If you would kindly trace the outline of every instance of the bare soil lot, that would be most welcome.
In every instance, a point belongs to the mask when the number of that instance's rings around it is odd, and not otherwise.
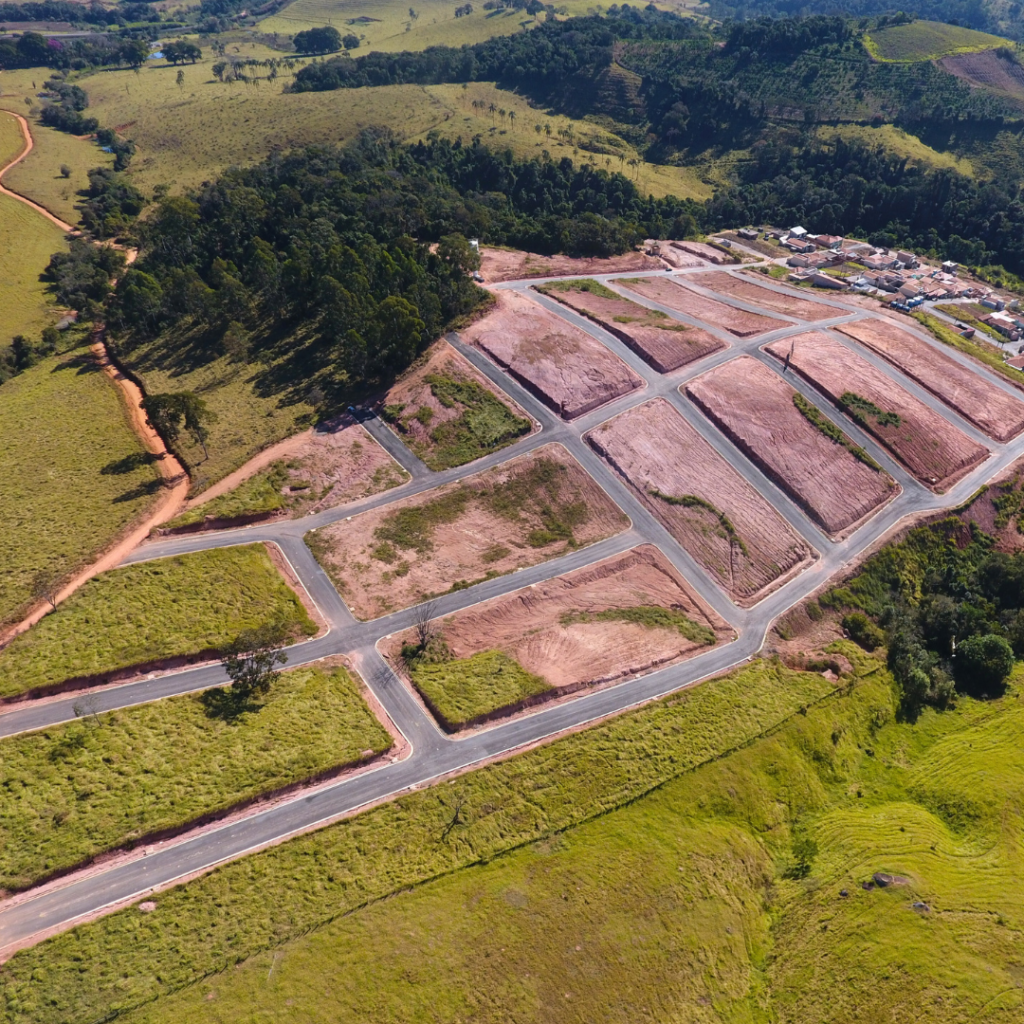
[[[1024,70],[1012,60],[1006,59],[996,51],[987,50],[981,52],[950,55],[940,59],[938,63],[943,69],[966,81],[971,85],[996,90],[1014,97],[1019,100],[1024,99]]]
[[[915,335],[888,321],[869,319],[839,325],[837,330],[859,342],[883,357],[995,440],[1005,442],[1024,430],[1024,402],[998,387]]]
[[[628,346],[659,372],[666,373],[693,362],[726,347],[725,343],[700,328],[674,320],[660,311],[647,308],[622,297],[595,281],[583,279],[536,286],[542,291],[592,320]]]
[[[521,408],[492,384],[444,340],[438,342],[389,390],[380,403],[385,417],[398,431],[407,445],[432,469],[439,470],[463,464],[502,448],[531,433],[535,425]]]
[[[716,265],[739,263],[739,258],[726,253],[708,244],[698,242],[682,241],[674,241],[667,244],[672,248]]]
[[[480,272],[487,284],[541,277],[586,276],[611,273],[665,270],[665,264],[657,258],[648,256],[641,252],[633,252],[610,258],[572,258],[560,255],[546,256],[520,251],[480,247],[481,265]]]
[[[776,510],[717,453],[666,400],[656,399],[611,419],[588,433],[588,442],[622,476],[641,502],[739,604],[752,604],[812,559],[813,552]]]
[[[706,288],[787,316],[813,322],[828,319],[843,314],[842,310],[809,300],[799,295],[779,292],[721,271],[714,271],[694,277],[694,283]]]
[[[791,367],[843,407],[920,480],[937,491],[942,490],[984,459],[988,452],[861,357],[824,332],[810,332],[769,344],[765,350],[783,362],[792,350]]]
[[[367,619],[540,562],[622,531],[630,521],[562,446],[550,445],[472,477],[308,533],[308,544],[355,615]]]
[[[715,643],[733,640],[735,632],[708,607],[654,545],[643,545],[625,553],[476,606],[444,619],[441,634],[453,659],[463,659],[487,651],[500,650],[529,672],[541,677],[554,689],[543,696],[548,700],[585,687],[621,681],[688,658]],[[415,630],[410,629],[381,641],[382,653],[402,672],[401,647],[416,642]],[[687,638],[671,616],[649,615],[651,609],[665,609],[685,617],[694,627]]]
[[[826,435],[794,402],[795,391],[776,374],[754,358],[744,355],[687,383],[686,393],[766,474],[783,488],[827,533],[836,536],[871,514],[877,507],[898,492],[890,476],[874,468],[851,452],[852,442],[846,439],[848,447]]]
[[[643,379],[598,341],[521,294],[500,291],[496,308],[488,315],[470,326],[462,335],[465,341],[476,346],[565,419],[571,420],[644,385]]]
[[[662,277],[652,278],[626,279],[616,282],[671,309],[726,330],[739,337],[748,337],[786,326],[786,322],[739,309],[698,294],[674,279]]]

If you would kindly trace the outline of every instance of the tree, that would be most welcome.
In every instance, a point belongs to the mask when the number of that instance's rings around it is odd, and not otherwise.
[[[182,40],[178,40],[164,45],[162,51],[165,58],[171,65],[188,62],[193,64],[202,57],[202,52],[200,47],[192,43]]]
[[[293,40],[293,44],[296,50],[301,53],[319,54],[332,53],[341,50],[343,45],[340,33],[332,25],[319,28],[314,28],[302,31],[296,34]]]
[[[60,165],[60,172],[63,178],[67,179],[71,177],[72,172],[72,168],[65,164]]]
[[[350,50],[358,48],[360,44],[359,37],[353,33],[348,33],[343,37],[342,42],[345,49]]]
[[[26,32],[21,35],[16,45],[18,54],[27,62],[33,65],[44,65],[48,62],[51,52],[45,37],[35,32]]]
[[[242,631],[223,653],[222,663],[231,681],[232,690],[241,699],[247,701],[266,694],[279,676],[277,666],[287,663],[287,655],[279,648],[286,638],[285,631],[280,624],[270,623],[253,630]]]
[[[57,574],[49,570],[44,569],[36,573],[33,578],[31,588],[33,597],[38,600],[45,600],[55,611],[57,604],[57,598],[60,588]]]
[[[128,39],[123,42],[117,53],[119,62],[125,63],[136,69],[140,68],[148,58],[150,52],[148,44],[142,39]]]
[[[1013,648],[1004,637],[993,634],[971,636],[958,645],[954,662],[955,673],[958,684],[967,691],[981,696],[992,696],[1001,692],[1005,682],[1013,668],[1014,660]]]
[[[182,428],[191,433],[196,443],[202,446],[205,458],[209,458],[206,443],[208,436],[208,425],[216,421],[216,416],[206,405],[205,401],[192,392],[153,394],[144,399],[142,406],[152,427],[157,430],[166,441],[173,444],[179,436]]]

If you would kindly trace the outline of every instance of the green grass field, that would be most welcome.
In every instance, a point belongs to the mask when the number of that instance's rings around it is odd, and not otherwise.
[[[29,631],[20,635],[0,653],[0,696],[9,696],[77,677],[107,673],[159,659],[189,655],[222,647],[242,631],[270,622],[281,622],[292,636],[311,635],[317,630],[299,600],[274,567],[264,546],[259,544],[210,550],[122,567],[94,577]]]
[[[153,503],[160,479],[131,427],[116,387],[81,353],[49,358],[0,386],[0,567],[0,622],[12,621],[31,599],[33,577],[41,572],[63,576],[87,564]],[[33,221],[45,222],[35,213]]]
[[[273,512],[285,507],[287,499],[280,491],[289,478],[285,461],[279,460],[270,465],[267,469],[242,482],[237,488],[192,509],[167,522],[165,526],[172,529],[202,522],[209,516],[218,519],[231,519],[237,517]]]
[[[974,177],[975,169],[970,159],[950,152],[941,152],[927,145],[917,137],[891,124],[878,126],[854,125],[831,126],[819,128],[816,133],[819,139],[830,140],[841,138],[845,141],[859,143],[870,146],[881,146],[888,151],[929,169],[949,169],[969,177]]]
[[[548,692],[553,689],[544,679],[525,670],[516,661],[499,650],[480,652],[468,658],[432,663],[414,661],[410,666],[410,674],[415,686],[447,727],[457,728],[489,714],[514,705],[527,698]]]
[[[40,878],[157,831],[180,827],[202,815],[222,811],[244,800],[388,750],[392,740],[362,698],[358,686],[344,669],[325,670],[309,667],[282,673],[261,707],[232,718],[213,713],[218,705],[201,695],[188,695],[96,716],[87,715],[74,723],[2,741],[0,751],[4,766],[4,799],[0,806],[0,827],[5,837],[0,856],[0,888],[23,888]]]
[[[977,52],[1007,45],[1007,41],[1001,37],[939,22],[925,21],[916,21],[909,24],[887,27],[864,36],[865,45],[874,60],[893,62],[912,62],[929,61],[953,54]]]
[[[125,360],[143,381],[147,393],[194,391],[200,395],[218,418],[210,427],[207,443],[209,458],[205,458],[201,447],[186,435],[180,438],[175,447],[188,464],[192,479],[191,495],[195,495],[241,466],[260,451],[307,425],[314,410],[302,401],[290,404],[280,396],[266,396],[258,394],[246,367],[235,363],[225,356],[183,372],[176,364],[174,336],[164,336],[161,340],[132,352]]]
[[[354,818],[221,868],[204,878],[155,897],[157,909],[148,915],[131,908],[19,953],[0,969],[3,1020],[27,1024],[91,1021],[193,985],[175,997],[149,1006],[133,1019],[251,1019],[241,1001],[227,1001],[236,978],[250,978],[250,996],[263,999],[269,960],[291,978],[293,964],[311,984],[307,991],[320,1001],[359,990],[354,975],[352,988],[305,968],[298,943],[281,960],[281,944],[307,930],[344,918],[353,924],[365,919],[358,908],[461,867],[471,868],[451,880],[501,869],[509,861],[499,855],[532,842],[541,857],[558,849],[568,829],[606,814],[791,720],[809,722],[799,711],[835,694],[834,686],[819,675],[789,672],[770,662],[756,662],[749,668],[504,762],[467,774],[445,785],[410,794]],[[396,993],[383,989],[368,997],[358,1021],[414,1019],[387,1007]],[[341,1019],[304,1006],[302,1011],[281,1008],[285,1020]],[[886,689],[877,700],[882,719],[891,705]],[[472,988],[458,985],[443,997],[442,1005]],[[619,934],[631,934],[632,914],[620,918]],[[418,895],[413,892],[388,903],[399,908]],[[577,890],[557,888],[557,907],[568,910],[561,896]],[[436,965],[441,972],[449,949],[439,947]],[[629,877],[627,888],[637,892],[643,875]],[[212,987],[223,993],[219,1000],[205,1001]],[[460,821],[443,836],[458,806]],[[605,876],[616,867],[613,857],[604,864]],[[509,906],[527,906],[513,892]],[[230,975],[208,976],[231,965]],[[496,1011],[489,1020],[508,1019]],[[454,915],[460,904],[447,904]]]

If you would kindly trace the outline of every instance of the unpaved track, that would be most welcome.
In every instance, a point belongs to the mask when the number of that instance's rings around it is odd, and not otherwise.
[[[644,378],[647,385],[567,424],[476,349],[451,336],[454,347],[539,422],[542,430],[506,449],[458,469],[434,473],[418,468],[412,480],[392,491],[298,520],[148,543],[129,555],[129,562],[263,539],[278,542],[332,627],[328,635],[291,648],[290,665],[301,665],[333,654],[348,654],[389,717],[410,743],[406,759],[250,815],[219,828],[154,847],[87,876],[71,876],[23,896],[17,904],[0,905],[1,956],[212,867],[456,772],[466,771],[730,669],[759,651],[770,623],[908,521],[961,504],[982,484],[1001,475],[1024,454],[1024,435],[1007,444],[990,444],[991,457],[939,497],[913,479],[881,446],[814,389],[789,373],[786,379],[885,467],[904,492],[846,537],[833,542],[676,390],[683,383],[745,352],[782,375],[782,367],[759,346],[807,331],[807,324],[783,325],[761,337],[743,340],[668,377],[655,373],[621,342],[563,308],[563,319],[585,331]],[[631,518],[632,530],[561,558],[439,598],[434,613],[441,617],[622,553],[642,543],[655,543],[701,598],[738,631],[738,639],[671,667],[525,715],[458,739],[446,738],[376,651],[376,641],[415,624],[416,607],[357,624],[301,540],[305,531],[471,475],[552,442],[562,443]],[[665,398],[755,487],[821,555],[814,565],[749,610],[737,608],[580,437],[607,419],[657,397]],[[218,665],[107,688],[93,695],[99,710],[127,706],[220,683],[226,678]],[[0,717],[0,737],[74,719],[74,698],[29,703]],[[828,297],[836,314],[818,328],[881,314]],[[956,426],[956,416],[924,389],[918,398]],[[616,291],[615,275],[590,273]],[[499,286],[521,292],[536,279]],[[955,361],[976,369],[964,356],[952,352]],[[903,383],[898,371],[890,367],[883,371]],[[721,302],[743,308],[739,302],[720,295]],[[995,376],[983,368],[976,370],[991,381]],[[643,303],[670,313],[654,300]],[[636,276],[666,276],[664,271]]]
[[[0,194],[8,196],[27,205],[67,233],[75,233],[76,229],[57,217],[45,208],[24,196],[5,187],[2,183],[2,178],[5,173],[25,159],[34,147],[34,142],[26,119],[21,115],[8,111],[3,111],[18,120],[25,145],[19,154],[0,170]]]

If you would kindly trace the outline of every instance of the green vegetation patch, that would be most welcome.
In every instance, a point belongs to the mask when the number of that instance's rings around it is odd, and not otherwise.
[[[878,472],[882,472],[881,466],[861,447],[857,445],[837,426],[821,413],[819,409],[798,392],[793,392],[793,402],[795,406],[807,420],[829,439],[845,448],[860,461]]]
[[[449,727],[461,727],[496,711],[513,706],[530,697],[549,692],[553,689],[544,679],[527,671],[513,659],[498,649],[478,653],[468,658],[440,661],[412,658],[407,661],[412,680],[434,713]]]
[[[490,390],[477,382],[430,373],[424,379],[434,396],[445,408],[462,410],[456,418],[443,422],[427,434],[428,442],[411,435],[410,446],[429,468],[436,471],[459,466],[503,448],[532,430],[531,420],[518,416]],[[403,407],[386,407],[384,416],[404,433],[408,433],[408,419],[415,419],[428,429],[433,418],[433,409],[423,406],[406,417],[402,417]]]
[[[671,505],[689,508],[697,508],[710,513],[718,520],[724,535],[732,545],[737,546],[745,556],[749,556],[749,551],[745,543],[726,514],[708,501],[696,495],[673,496],[665,494],[654,488],[650,493],[655,497]]]
[[[35,577],[62,578],[83,567],[151,506],[162,483],[152,460],[129,425],[117,388],[85,353],[48,358],[0,386],[0,550],[0,622],[15,620],[32,598]],[[24,238],[8,252],[22,251]]]
[[[1012,480],[1000,487],[998,496],[992,498],[992,502],[996,512],[994,524],[997,529],[1005,529],[1011,522],[1015,522],[1017,531],[1024,534],[1024,489],[1021,485],[1019,477],[1015,476]]]
[[[375,538],[381,542],[374,557],[387,562],[393,561],[396,556],[394,549],[399,548],[423,554],[433,551],[433,532],[439,526],[456,522],[465,512],[473,493],[468,487],[460,487],[421,504],[400,509],[388,514],[375,531]]]
[[[554,293],[568,293],[575,292],[592,294],[596,296],[621,302],[627,301],[620,295],[593,279],[577,279],[551,282],[535,286],[537,290],[547,294]]]
[[[909,24],[890,26],[864,36],[865,45],[873,58],[878,61],[903,63],[931,61],[954,54],[979,52],[1004,46],[1008,43],[1000,37],[966,28],[933,21],[914,21]]]
[[[679,610],[658,606],[642,605],[632,607],[607,609],[597,612],[567,612],[563,614],[560,621],[565,626],[577,623],[619,621],[637,624],[650,629],[666,629],[675,630],[692,642],[704,646],[712,646],[717,642],[714,631],[690,619]]]
[[[283,460],[277,460],[264,470],[245,481],[231,491],[194,508],[167,522],[165,526],[172,529],[202,522],[208,517],[219,520],[228,520],[239,517],[275,512],[285,507],[286,499],[282,492],[283,487],[289,482],[288,464]]]
[[[947,324],[932,315],[922,312],[915,312],[911,315],[932,333],[940,341],[976,359],[1018,386],[1024,386],[1024,372],[1006,364],[1002,350],[991,344],[977,339],[968,339],[961,336]]]
[[[637,799],[663,783],[775,729],[803,709],[837,693],[821,675],[791,672],[772,662],[759,661],[735,673],[498,764],[461,776],[444,786],[410,794],[351,819],[246,858],[156,897],[157,910],[142,916],[135,907],[78,928],[16,955],[0,969],[7,1015],[21,1024],[63,1024],[70,1020],[90,1020],[132,1008],[193,983],[393,893],[467,865],[483,863],[506,851],[558,833]],[[197,987],[184,997],[204,998],[208,989]],[[164,1004],[156,1004],[144,1013],[161,1014]]]
[[[19,635],[0,654],[0,696],[10,696],[61,683],[67,679],[105,674],[158,660],[220,649],[242,631],[277,622],[292,636],[311,635],[317,631],[300,601],[275,568],[263,544],[256,544],[211,550],[135,564],[105,572],[90,580],[28,632]]]
[[[870,419],[879,427],[899,427],[901,419],[896,412],[882,410],[869,400],[855,393],[847,391],[843,393],[839,400],[840,406],[858,423],[866,428],[871,428]]]
[[[980,332],[982,336],[980,340],[985,343],[994,340],[998,342],[1003,340],[1001,335],[990,325],[982,321],[979,317],[991,312],[984,307],[974,304],[969,306],[947,303],[934,307],[939,311]]]
[[[264,703],[238,715],[222,714],[221,690],[182,696],[100,715],[84,714],[77,722],[0,741],[4,772],[4,799],[0,804],[0,826],[5,838],[0,853],[0,889],[24,888],[41,878],[158,831],[181,827],[201,815],[219,812],[255,796],[382,753],[391,746],[391,738],[365,703],[355,682],[344,669],[303,668],[280,674]]]

